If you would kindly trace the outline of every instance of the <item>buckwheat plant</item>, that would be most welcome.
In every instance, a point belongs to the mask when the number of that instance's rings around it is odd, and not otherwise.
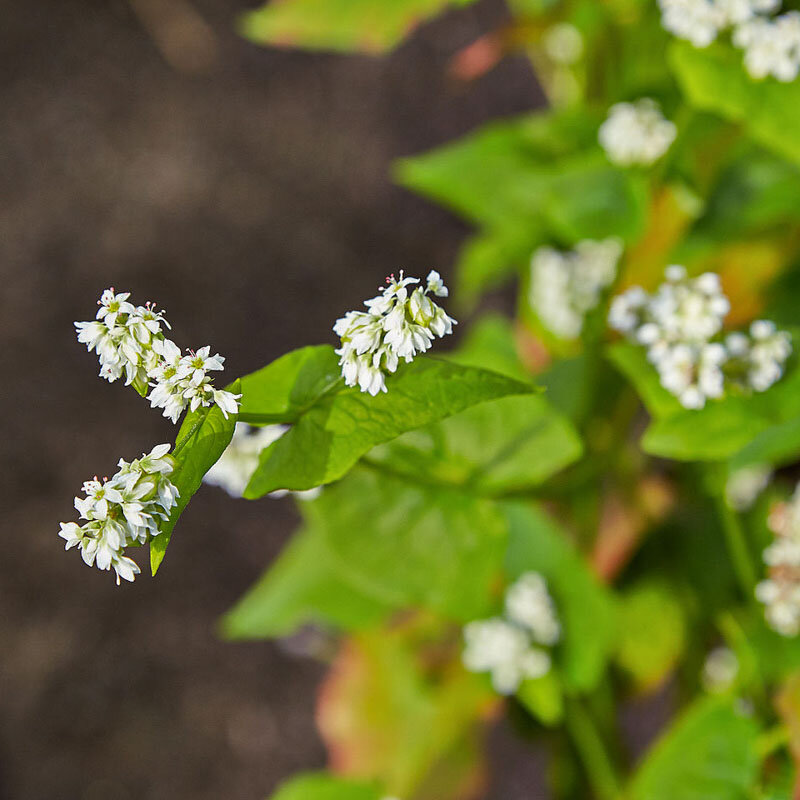
[[[459,30],[439,43],[447,52],[448,84],[468,103],[472,85],[508,55],[528,60],[547,101],[521,113],[490,121],[431,151],[402,158],[391,169],[398,183],[457,214],[467,228],[462,246],[439,271],[412,267],[389,278],[359,310],[329,314],[330,333],[234,378],[221,369],[228,363],[209,346],[188,351],[160,308],[111,289],[102,294],[96,319],[77,324],[78,339],[97,355],[105,380],[131,385],[177,427],[174,439],[106,479],[89,481],[61,535],[89,563],[127,582],[146,567],[134,548],[149,548],[150,572],[182,569],[181,560],[163,561],[172,536],[191,534],[193,495],[212,483],[274,525],[296,517],[297,527],[265,572],[223,617],[218,628],[230,640],[284,640],[283,657],[319,657],[326,669],[313,716],[329,756],[327,769],[289,779],[269,800],[480,800],[513,784],[503,744],[512,737],[548,786],[521,790],[557,800],[786,800],[800,796],[800,442],[800,89],[800,4],[773,0],[640,0],[512,2],[498,28],[477,30],[466,2],[273,0],[247,14],[239,29],[256,43],[379,55],[446,5]],[[435,226],[425,223],[416,233],[432,251],[445,252]],[[237,519],[233,508],[213,547],[228,548]],[[652,729],[655,707],[660,729],[651,747],[630,734]],[[293,503],[296,515],[275,512],[279,503]]]

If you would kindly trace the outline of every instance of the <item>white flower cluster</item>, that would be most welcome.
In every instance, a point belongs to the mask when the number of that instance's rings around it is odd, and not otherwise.
[[[152,407],[163,409],[163,415],[175,423],[187,407],[192,411],[216,403],[225,415],[237,413],[239,395],[215,389],[207,372],[223,369],[224,358],[219,355],[211,356],[209,346],[183,356],[177,345],[165,337],[163,327],[170,328],[163,314],[152,305],[136,306],[128,302],[129,292],[115,293],[113,287],[104,291],[98,303],[100,307],[95,320],[75,323],[78,341],[87,345],[88,352],[97,351],[101,367],[100,376],[112,382],[124,376],[126,385],[133,384],[142,395],[150,388],[148,396]]]
[[[282,436],[289,429],[285,425],[271,425],[255,428],[237,421],[232,439],[220,458],[208,471],[203,478],[204,483],[220,487],[233,497],[241,498],[250,479],[258,466],[260,452]],[[297,497],[304,499],[312,499],[320,493],[319,487],[305,491],[293,492]],[[271,497],[281,497],[288,493],[284,489],[269,493]]]
[[[78,546],[85,564],[104,570],[114,569],[118,586],[121,578],[131,582],[140,571],[138,565],[123,553],[126,546],[143,544],[159,533],[159,521],[168,519],[170,511],[177,503],[179,493],[168,477],[174,469],[174,460],[169,456],[170,444],[162,444],[133,462],[119,461],[119,471],[112,477],[100,481],[97,477],[83,484],[84,498],[76,497],[74,503],[81,519],[87,521],[82,525],[72,522],[60,524],[60,536],[66,540],[66,549]]]
[[[666,280],[651,296],[640,287],[634,287],[615,298],[610,307],[609,325],[648,349],[648,357],[658,371],[662,386],[677,397],[685,408],[701,409],[708,398],[722,398],[728,386],[735,385],[744,390],[765,391],[782,377],[784,364],[791,353],[791,336],[776,329],[773,323],[762,319],[751,324],[749,334],[738,332],[721,337],[723,321],[731,307],[716,274],[708,273],[689,279],[683,267],[674,265],[666,269]]]
[[[396,371],[400,358],[410,363],[417,353],[428,351],[434,338],[450,334],[455,323],[429,296],[448,297],[448,290],[437,272],[431,271],[426,280],[425,288],[418,286],[409,293],[409,286],[420,283],[418,278],[404,278],[402,270],[398,281],[392,275],[386,279],[387,287],[375,298],[365,301],[368,312],[350,311],[336,322],[333,329],[341,340],[341,347],[336,350],[347,386],[359,386],[362,392],[368,392],[373,396],[386,391],[385,375]]]
[[[708,47],[723,30],[732,29],[732,42],[745,51],[744,64],[752,78],[759,80],[771,75],[780,81],[789,82],[794,80],[800,71],[800,13],[794,10],[772,17],[781,7],[781,0],[659,0],[663,27],[678,37],[688,40],[696,47]]]
[[[766,606],[765,614],[768,624],[779,633],[785,636],[795,636],[800,630],[800,484],[789,502],[778,503],[770,513],[768,524],[776,538],[763,552],[764,563],[769,567],[769,577],[756,586],[756,598]]]
[[[586,313],[597,305],[604,290],[613,283],[617,273],[617,265],[622,252],[622,244],[617,238],[610,238],[601,241],[585,240],[578,243],[573,251],[563,252],[547,246],[538,248],[532,257],[529,296],[530,305],[546,328],[560,338],[573,339],[580,335]]]
[[[790,11],[773,18],[759,16],[748,20],[737,26],[733,35],[733,41],[736,46],[744,50],[744,65],[751,77],[758,80],[771,76],[782,82],[790,82],[796,79],[800,70],[800,12]]]
[[[760,494],[767,486],[772,476],[772,470],[768,465],[758,464],[752,464],[738,469],[731,473],[726,481],[725,490],[726,501],[731,508],[737,511],[746,511],[751,508]]]
[[[500,694],[513,694],[519,687],[523,680],[537,678],[546,674],[551,668],[551,656],[544,647],[552,647],[560,640],[561,630],[544,578],[539,573],[529,572],[522,575],[506,592],[504,616],[471,622],[464,627],[465,647],[461,657],[465,667],[472,672],[490,672],[493,686]]]
[[[612,163],[625,167],[637,165],[647,166],[652,164],[665,154],[676,138],[677,130],[675,124],[663,116],[657,102],[650,98],[642,98],[633,102],[621,102],[611,106],[606,119],[599,128],[598,139],[607,156]]]

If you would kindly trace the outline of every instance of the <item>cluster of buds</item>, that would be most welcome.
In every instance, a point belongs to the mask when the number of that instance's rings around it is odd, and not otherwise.
[[[663,156],[672,144],[677,134],[676,126],[662,115],[659,105],[651,98],[642,98],[634,102],[623,102],[615,104],[610,108],[606,119],[599,128],[598,139],[610,161],[619,166],[649,166]]]
[[[75,323],[78,341],[85,344],[89,352],[96,351],[101,365],[100,376],[112,383],[124,376],[126,385],[132,385],[143,395],[147,394],[152,406],[163,409],[163,415],[175,423],[187,407],[192,411],[201,406],[218,405],[225,416],[237,413],[239,395],[215,389],[207,372],[223,369],[224,358],[219,355],[211,356],[209,346],[182,356],[179,347],[164,335],[164,328],[170,328],[163,311],[157,311],[155,305],[135,306],[128,301],[129,292],[115,293],[113,287],[103,292],[98,302],[99,308],[95,320]]]
[[[688,40],[696,47],[708,47],[722,31],[731,30],[733,44],[744,50],[744,65],[750,76],[758,80],[771,76],[782,82],[794,81],[800,71],[800,13],[792,10],[775,16],[781,9],[781,0],[659,0],[663,27],[680,38]]]
[[[613,283],[617,273],[617,265],[622,253],[622,244],[617,238],[611,238],[600,241],[584,240],[578,243],[572,251],[562,252],[550,247],[541,247],[536,250],[531,261],[531,275],[528,301],[546,329],[560,338],[573,339],[580,335],[586,314],[598,304],[604,290]]]
[[[731,306],[723,292],[717,275],[709,272],[691,280],[682,266],[669,266],[666,271],[666,280],[652,295],[635,286],[613,300],[609,315],[609,325],[648,349],[648,357],[658,371],[662,386],[677,397],[684,408],[701,409],[709,398],[721,398],[731,385],[746,391],[765,391],[781,378],[785,363],[792,351],[790,334],[776,329],[772,322],[761,320],[752,323],[748,333],[737,332],[722,336],[723,321]]]
[[[514,694],[525,679],[533,679],[544,676],[551,668],[551,656],[547,649],[552,647],[560,640],[561,628],[544,578],[536,572],[527,572],[506,590],[504,616],[468,623],[463,630],[465,644],[462,660],[466,668],[473,672],[490,672],[493,687],[499,694]]]
[[[769,570],[769,577],[756,586],[756,598],[765,605],[766,620],[773,629],[784,636],[796,636],[800,630],[800,484],[789,501],[777,504],[771,511],[768,521],[769,528],[775,535],[775,540],[763,551],[763,559]]]
[[[84,523],[80,525],[74,522],[61,523],[60,536],[66,540],[66,550],[78,546],[85,564],[104,570],[114,570],[118,586],[121,578],[131,582],[140,571],[137,563],[124,554],[125,547],[144,544],[158,534],[160,521],[168,519],[172,508],[177,504],[179,493],[168,477],[174,470],[174,460],[169,456],[170,444],[163,444],[155,447],[150,453],[130,462],[121,459],[118,464],[119,470],[113,477],[100,480],[96,477],[82,484],[85,497],[75,497],[74,505]]]
[[[418,286],[409,292],[409,287],[420,282],[418,278],[405,278],[401,270],[399,281],[392,275],[386,279],[387,285],[378,296],[365,302],[368,312],[351,311],[337,321],[333,329],[341,340],[341,347],[336,350],[347,386],[359,386],[360,390],[375,395],[386,390],[385,375],[396,371],[400,359],[410,363],[417,354],[430,348],[434,338],[451,334],[454,321],[429,296],[447,297],[448,291],[438,273],[432,270],[427,277],[425,288]]]

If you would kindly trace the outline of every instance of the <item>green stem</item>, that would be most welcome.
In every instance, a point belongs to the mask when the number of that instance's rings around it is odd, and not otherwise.
[[[567,702],[565,719],[567,728],[581,759],[593,790],[598,800],[618,800],[623,795],[616,770],[593,720],[579,700],[573,699]]]
[[[752,600],[757,580],[757,574],[740,519],[737,513],[727,504],[723,489],[715,493],[715,501],[719,518],[723,528],[729,553],[740,585],[747,598]]]

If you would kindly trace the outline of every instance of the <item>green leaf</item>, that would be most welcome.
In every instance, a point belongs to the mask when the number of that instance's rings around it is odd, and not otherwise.
[[[368,784],[349,780],[331,775],[323,772],[303,774],[289,780],[281,785],[276,792],[271,795],[270,800],[379,800],[380,794],[377,788]]]
[[[198,490],[207,471],[215,464],[231,441],[237,419],[236,415],[229,415],[226,420],[217,404],[187,414],[179,431],[173,452],[177,465],[170,478],[179,491],[179,497],[169,519],[161,527],[161,532],[150,543],[151,573],[155,575],[163,559],[173,530],[178,519],[194,494]],[[229,387],[235,394],[240,392],[238,379]]]
[[[245,497],[257,498],[277,489],[303,490],[328,483],[341,477],[370,449],[405,432],[445,418],[476,404],[508,395],[531,393],[535,388],[492,372],[458,365],[433,358],[419,358],[412,363],[403,365],[387,381],[388,392],[372,397],[355,388],[324,396],[301,417],[291,430],[261,453],[260,463],[245,492]]]
[[[433,800],[463,796],[463,784],[471,785],[483,770],[483,759],[478,746],[481,718],[496,699],[479,677],[464,670],[458,663],[444,660],[440,642],[446,634],[440,622],[409,619],[386,628],[353,635],[344,642],[321,691],[316,719],[328,751],[337,753],[337,763],[350,774],[378,780],[388,796]]]
[[[544,220],[553,231],[571,238],[598,237],[616,234],[630,239],[642,229],[644,209],[639,205],[646,200],[632,174],[610,165],[596,144],[596,120],[583,114],[543,112],[485,126],[458,141],[426,154],[398,161],[395,171],[398,182],[445,205],[466,218],[496,231],[515,228],[526,222],[536,224]]]
[[[564,713],[564,703],[561,686],[556,670],[552,669],[541,678],[525,680],[516,693],[517,700],[536,718],[545,725],[554,726],[562,721]]]
[[[336,562],[319,531],[306,527],[294,535],[279,557],[259,580],[222,620],[222,629],[227,638],[240,639],[279,637],[289,635],[305,624],[312,622],[323,622],[345,630],[359,630],[378,623],[391,611],[391,607],[372,596],[368,596],[350,584],[336,567]]]
[[[402,41],[420,21],[438,14],[450,5],[466,5],[474,0],[395,0],[385,3],[377,3],[372,0],[274,0],[261,8],[243,16],[240,27],[243,35],[252,41],[279,46],[293,46],[316,50],[355,51],[377,54],[389,51]]]
[[[650,752],[634,777],[629,797],[634,800],[745,800],[756,778],[759,765],[755,747],[759,728],[754,720],[736,711],[732,700],[713,697],[698,701],[678,719]]]
[[[608,590],[599,583],[585,562],[569,543],[564,533],[551,518],[536,506],[517,503],[505,503],[503,507],[509,524],[509,543],[506,558],[506,570],[512,581],[528,570],[540,572],[547,581],[562,623],[563,635],[555,656],[565,688],[571,691],[590,691],[601,679],[616,636],[615,610]]]
[[[771,78],[761,81],[751,79],[743,66],[743,53],[729,45],[718,43],[698,50],[689,43],[675,40],[671,44],[668,55],[671,66],[686,97],[696,108],[716,113],[730,120],[742,123],[753,138],[778,153],[800,164],[800,138],[796,135],[800,125],[800,82],[781,83]]]
[[[768,464],[774,466],[781,466],[796,461],[800,453],[800,417],[796,417],[783,423],[771,426],[759,434],[739,451],[730,461],[730,470],[733,471],[739,468],[754,464]]]
[[[748,146],[744,152],[725,168],[715,185],[702,214],[688,235],[692,238],[728,243],[733,240],[768,230],[779,224],[796,222],[797,210],[800,205],[800,168],[758,147]]]
[[[529,395],[507,397],[475,406],[434,425],[407,433],[389,443],[373,449],[368,456],[370,463],[380,464],[397,473],[421,480],[460,485],[479,494],[489,495],[529,489],[541,483],[579,458],[582,452],[581,441],[569,420],[558,412],[542,397]]]
[[[322,533],[335,561],[336,572],[365,594],[394,607],[421,605],[458,621],[468,621],[490,611],[491,586],[500,569],[506,542],[506,525],[496,506],[490,501],[451,489],[422,484],[418,485],[371,470],[357,468],[344,480],[322,492],[318,499],[303,504],[303,510],[311,526]]]
[[[257,425],[277,423],[292,423],[321,397],[339,384],[341,377],[341,369],[338,364],[338,358],[330,344],[306,347],[290,352],[257,371],[241,378],[241,405],[239,415],[239,421]]]
[[[647,358],[645,348],[628,342],[618,342],[607,349],[607,357],[628,380],[633,384],[649,413],[655,418],[669,417],[684,411],[677,398],[661,386],[656,368]]]
[[[449,359],[458,364],[488,369],[521,381],[531,381],[531,375],[522,363],[517,350],[513,323],[503,315],[490,313],[483,316],[471,325],[457,351],[450,355]]]
[[[659,686],[676,666],[684,651],[686,643],[686,628],[683,609],[676,597],[674,588],[659,580],[641,580],[622,594],[619,600],[619,640],[615,660],[633,679],[639,689],[645,691],[654,689]],[[654,626],[653,619],[658,619],[658,624]]]

